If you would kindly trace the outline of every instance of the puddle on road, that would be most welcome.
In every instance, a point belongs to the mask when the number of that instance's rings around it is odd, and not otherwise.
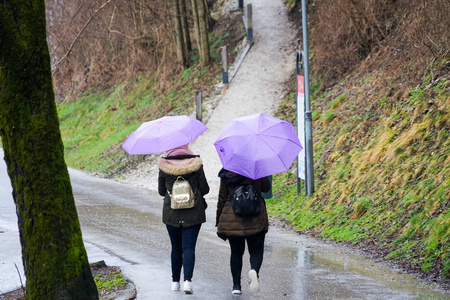
[[[266,255],[264,264],[268,264],[277,279],[286,277],[286,281],[280,280],[285,283],[284,293],[295,299],[329,299],[329,295],[335,295],[340,299],[450,299],[450,294],[445,294],[432,288],[421,281],[399,271],[390,268],[374,260],[363,257],[345,248],[339,248],[335,246],[319,242],[310,238],[299,235],[294,235],[281,229],[271,228],[267,236],[266,245]]]

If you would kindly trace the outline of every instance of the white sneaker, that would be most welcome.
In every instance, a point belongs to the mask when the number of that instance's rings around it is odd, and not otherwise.
[[[192,282],[187,280],[185,282],[184,280],[183,290],[185,294],[192,294],[193,292]]]
[[[172,282],[171,286],[171,290],[174,291],[179,291],[180,289],[180,283],[178,282]]]
[[[232,292],[233,295],[241,295],[242,293],[243,292],[239,289],[233,289]]]
[[[241,287],[240,285],[233,285],[233,287],[232,294],[235,295],[240,295],[242,294]]]
[[[251,281],[250,286],[250,291],[253,293],[255,293],[259,291],[260,285],[258,280],[258,276],[255,270],[254,271],[253,269],[249,271],[249,276]]]

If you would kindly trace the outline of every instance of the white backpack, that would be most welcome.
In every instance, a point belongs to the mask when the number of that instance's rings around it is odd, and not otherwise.
[[[171,209],[186,209],[194,207],[194,194],[192,189],[188,181],[183,178],[182,176],[178,176],[172,187],[172,193],[168,192],[171,199]]]

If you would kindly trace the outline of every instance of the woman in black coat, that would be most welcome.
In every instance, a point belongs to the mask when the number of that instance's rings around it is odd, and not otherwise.
[[[261,193],[270,191],[271,185],[268,177],[266,177],[254,180],[230,171],[223,169],[219,171],[220,182],[219,197],[217,206],[216,223],[218,236],[225,240],[229,241],[231,252],[230,263],[233,280],[233,288],[232,293],[237,295],[241,294],[241,275],[243,260],[243,256],[245,249],[245,241],[249,249],[251,269],[249,275],[251,280],[250,289],[253,293],[259,291],[259,271],[261,267],[263,259],[264,245],[265,235],[268,231],[269,224],[265,201]],[[258,195],[259,205],[260,209],[258,213],[247,216],[243,216],[235,214],[230,199],[233,194],[236,186],[252,184]]]
[[[186,145],[165,152],[165,157],[161,157],[158,162],[159,171],[158,186],[159,195],[164,196],[164,201],[162,219],[166,226],[171,242],[172,290],[176,291],[180,290],[180,280],[182,266],[184,271],[184,282],[183,289],[185,293],[190,294],[193,292],[192,283],[192,279],[195,262],[195,247],[201,224],[206,221],[205,211],[207,207],[206,201],[203,196],[209,192],[209,186],[206,180],[201,159],[198,155],[194,155]],[[181,176],[188,181],[194,193],[194,207],[186,209],[171,209],[171,198],[169,194],[172,190],[173,185],[179,176]]]

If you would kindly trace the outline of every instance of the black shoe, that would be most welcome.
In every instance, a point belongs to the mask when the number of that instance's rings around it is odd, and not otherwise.
[[[240,295],[242,294],[241,290],[241,286],[239,285],[234,285],[233,287],[232,294],[235,295]]]

